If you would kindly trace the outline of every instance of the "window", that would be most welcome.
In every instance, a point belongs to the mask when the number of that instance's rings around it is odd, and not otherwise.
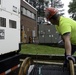
[[[27,15],[27,9],[23,8],[22,9],[22,13],[23,15]]]
[[[4,39],[5,37],[5,33],[4,29],[0,29],[0,39]]]
[[[21,11],[22,14],[27,16],[33,19],[36,19],[36,14],[35,14],[23,7],[22,6]]]
[[[6,18],[4,18],[0,17],[0,26],[2,27],[6,27]]]
[[[33,12],[32,14],[32,18],[35,19],[36,19],[36,16]]]
[[[27,16],[31,18],[32,17],[32,13],[28,10],[27,11]]]
[[[34,14],[32,12],[32,17],[34,20]]]
[[[16,28],[16,21],[10,20],[9,21],[9,27],[12,28]]]

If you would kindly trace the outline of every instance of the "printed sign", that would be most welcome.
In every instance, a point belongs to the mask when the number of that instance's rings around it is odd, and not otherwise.
[[[5,35],[5,33],[3,29],[0,29],[0,39],[4,39]]]

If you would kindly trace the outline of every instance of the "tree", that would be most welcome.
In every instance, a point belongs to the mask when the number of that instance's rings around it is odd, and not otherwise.
[[[68,6],[69,8],[68,12],[70,13],[72,18],[75,20],[76,20],[76,0],[72,0],[72,2],[70,2]]]
[[[44,16],[44,0],[38,0],[37,7],[36,5],[38,12],[38,17],[42,16],[43,18]]]

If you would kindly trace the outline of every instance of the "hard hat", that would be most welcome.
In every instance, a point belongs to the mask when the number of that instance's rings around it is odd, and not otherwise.
[[[58,10],[52,7],[50,8],[46,8],[45,12],[45,16],[47,19],[48,20],[58,12]]]

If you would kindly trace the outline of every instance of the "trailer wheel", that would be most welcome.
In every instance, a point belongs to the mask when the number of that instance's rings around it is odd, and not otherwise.
[[[69,71],[70,75],[75,75],[74,66],[73,61],[71,60],[69,60]]]
[[[21,65],[19,72],[19,74],[17,75],[26,75],[29,67],[32,63],[32,61],[30,57],[26,57],[28,58],[25,58]]]

